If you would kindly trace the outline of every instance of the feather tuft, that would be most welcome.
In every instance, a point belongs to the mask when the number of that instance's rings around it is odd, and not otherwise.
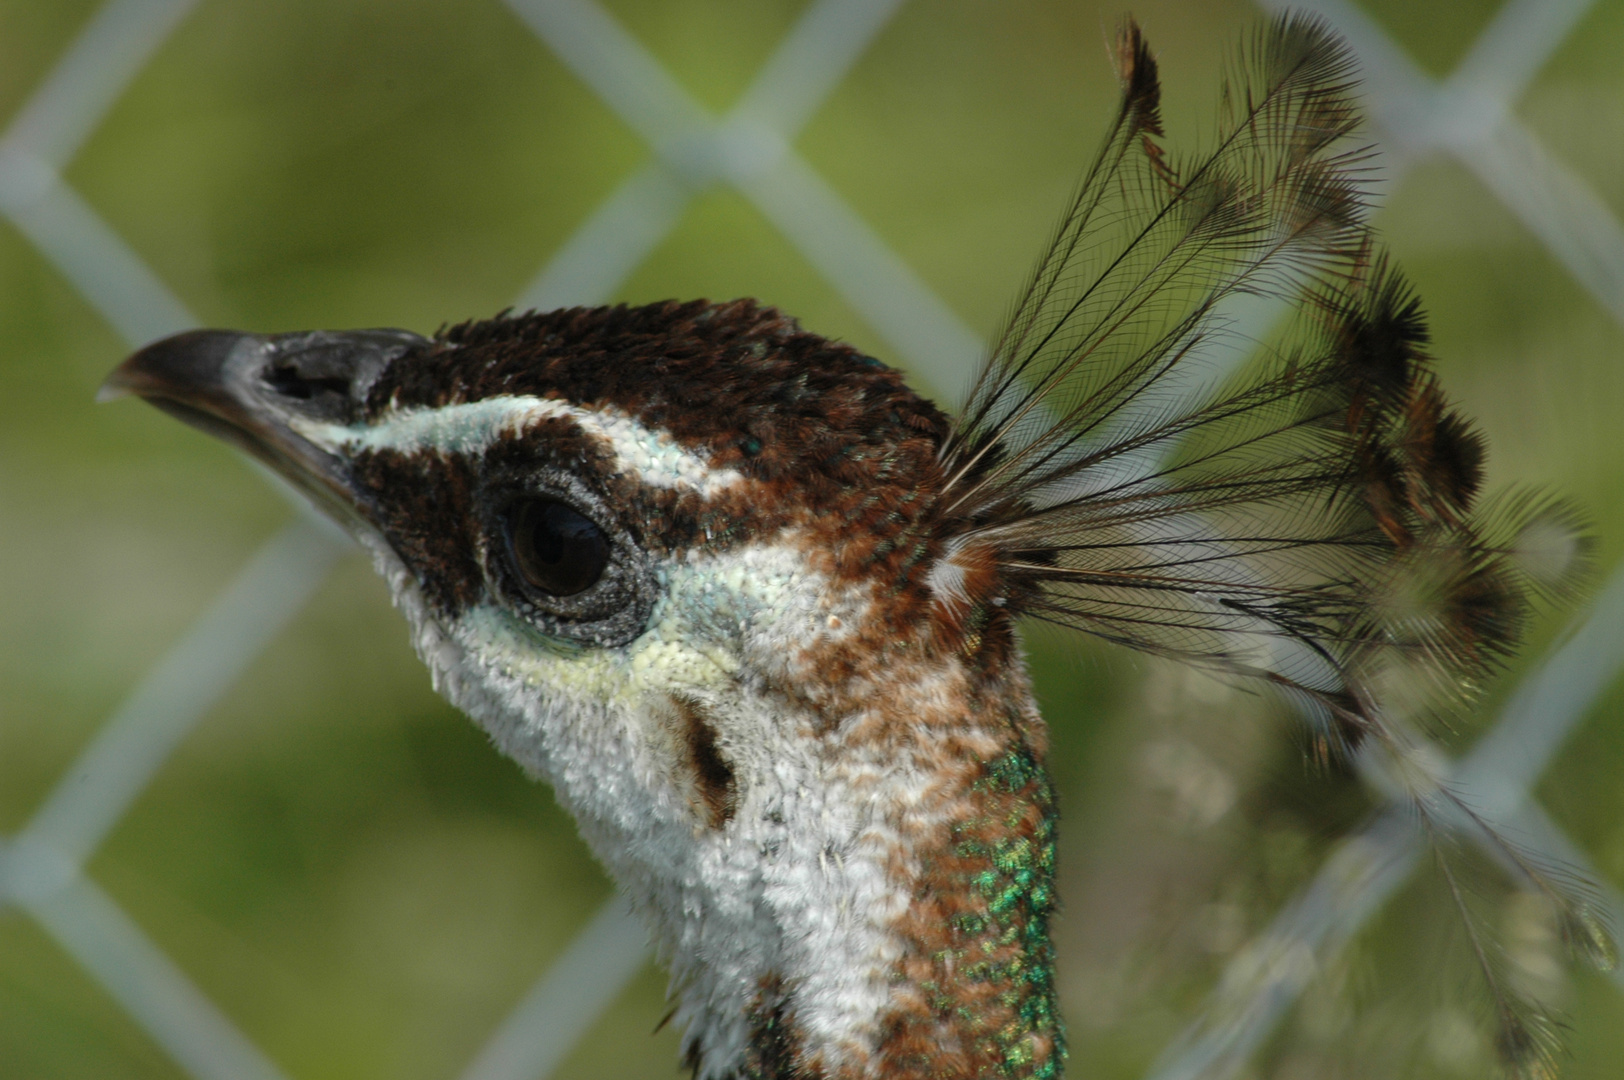
[[[1612,940],[1580,886],[1532,860],[1470,809],[1412,733],[1414,721],[1447,715],[1472,696],[1520,640],[1534,598],[1562,596],[1582,577],[1586,548],[1579,517],[1562,503],[1524,493],[1483,502],[1484,440],[1448,402],[1433,373],[1422,303],[1366,224],[1368,150],[1351,140],[1360,123],[1352,55],[1320,20],[1292,15],[1268,21],[1241,49],[1220,87],[1218,137],[1209,149],[1183,159],[1164,150],[1155,62],[1136,24],[1126,22],[1116,44],[1123,105],[1024,289],[940,452],[945,485],[937,531],[945,550],[978,552],[978,586],[1007,600],[1008,610],[1273,687],[1303,716],[1320,753],[1359,752],[1391,794],[1411,804],[1435,848],[1495,1003],[1501,1059],[1516,1076],[1549,1075],[1555,1027],[1505,983],[1455,880],[1442,840],[1461,828],[1485,832],[1512,876],[1548,900],[1575,952],[1610,963]],[[1289,314],[1264,342],[1237,342],[1230,312],[1240,298],[1276,299]],[[978,600],[961,572],[942,595],[969,611]]]

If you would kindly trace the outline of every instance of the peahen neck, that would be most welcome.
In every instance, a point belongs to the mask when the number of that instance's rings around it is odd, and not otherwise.
[[[1046,737],[1018,659],[989,672],[981,665],[918,658],[903,651],[875,669],[824,683],[815,696],[751,680],[724,699],[683,701],[673,715],[701,777],[725,772],[726,793],[697,794],[686,818],[636,811],[598,793],[628,790],[617,773],[632,766],[635,753],[578,755],[554,746],[554,759],[591,760],[596,770],[546,768],[589,839],[646,919],[672,972],[687,1061],[699,1080],[874,1080],[1056,1077],[1065,1059],[1048,924],[1054,905],[1055,809],[1044,761]],[[777,746],[762,760],[749,760],[730,732],[746,727],[776,731]]]

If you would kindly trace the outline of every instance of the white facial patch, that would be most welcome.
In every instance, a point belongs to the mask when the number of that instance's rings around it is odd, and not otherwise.
[[[929,779],[908,765],[871,769],[827,758],[809,732],[818,718],[767,689],[870,617],[871,591],[837,586],[809,565],[803,539],[787,533],[771,541],[663,561],[657,568],[665,589],[646,632],[621,648],[547,644],[519,616],[494,604],[480,605],[442,628],[417,595],[415,583],[385,550],[380,561],[439,689],[479,722],[502,750],[548,782],[650,926],[680,991],[678,1020],[701,1055],[703,1080],[734,1075],[749,1045],[751,1009],[769,978],[795,990],[800,1029],[836,1063],[864,1060],[879,1038],[900,947],[890,925],[908,907],[908,893],[887,872],[895,842],[883,808],[917,799]],[[730,819],[719,825],[696,814],[684,745],[672,722],[677,699],[703,712],[736,786]]]
[[[708,498],[746,479],[736,469],[718,468],[679,445],[668,432],[649,429],[614,407],[589,409],[556,399],[504,395],[475,402],[439,407],[416,407],[394,410],[371,424],[341,425],[291,417],[288,425],[304,438],[328,451],[352,453],[370,450],[391,450],[408,453],[429,448],[461,455],[479,455],[502,439],[510,438],[547,419],[566,417],[607,444],[614,454],[618,471],[635,475],[648,484],[664,488],[691,488]]]

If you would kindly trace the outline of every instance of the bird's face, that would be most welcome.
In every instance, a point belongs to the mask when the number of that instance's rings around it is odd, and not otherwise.
[[[564,743],[585,735],[568,729],[615,718],[625,750],[680,777],[682,759],[705,758],[677,802],[698,804],[701,819],[728,813],[741,792],[712,790],[737,757],[760,752],[758,735],[725,726],[741,695],[777,694],[817,709],[863,678],[866,637],[899,633],[898,609],[927,597],[922,568],[932,554],[927,522],[944,418],[884,367],[753,305],[675,305],[565,313],[463,326],[435,341],[397,330],[262,336],[206,331],[172,337],[137,354],[110,381],[248,449],[300,487],[373,550],[443,692],[485,724],[507,752],[557,782]]]
[[[442,692],[481,723],[504,751],[552,783],[597,850],[636,895],[649,878],[681,877],[727,837],[830,812],[802,804],[827,792],[833,731],[896,683],[898,669],[933,649],[918,613],[932,603],[927,571],[938,552],[930,527],[945,418],[879,363],[799,329],[775,313],[744,303],[565,312],[458,327],[436,341],[397,331],[261,336],[205,331],[160,341],[129,360],[110,382],[248,449],[306,491],[370,547]],[[861,823],[831,823],[844,844]]]

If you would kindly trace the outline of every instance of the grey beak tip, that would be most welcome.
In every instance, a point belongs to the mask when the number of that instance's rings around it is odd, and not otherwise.
[[[103,404],[133,395],[134,391],[118,377],[119,373],[115,372],[99,387],[95,394],[94,400],[98,404]]]
[[[226,365],[237,346],[245,341],[261,342],[262,338],[232,331],[190,330],[154,341],[137,351],[111,372],[98,392],[97,401],[106,401],[133,394],[150,400],[165,399],[193,402],[225,393]]]

